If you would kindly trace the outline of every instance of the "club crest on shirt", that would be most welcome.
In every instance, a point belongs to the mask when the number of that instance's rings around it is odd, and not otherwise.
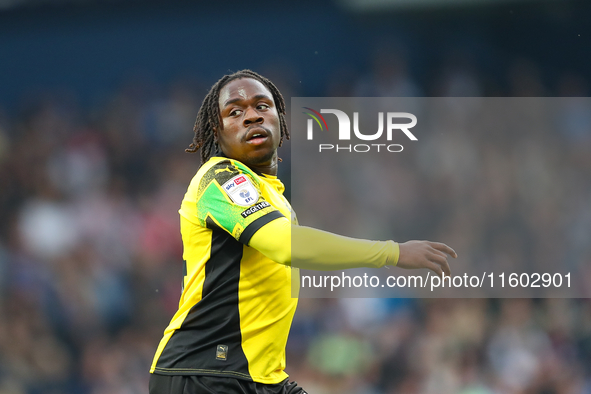
[[[259,196],[256,189],[250,180],[246,175],[241,174],[234,177],[222,185],[222,187],[231,200],[238,205],[243,206],[249,206],[255,204],[258,200]]]

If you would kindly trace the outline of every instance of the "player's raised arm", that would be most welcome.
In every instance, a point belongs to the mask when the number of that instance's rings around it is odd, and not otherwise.
[[[458,257],[453,249],[442,243],[426,241],[411,241],[399,244],[393,241],[376,241],[352,238],[338,235],[328,232],[303,226],[292,226],[287,219],[278,219],[267,224],[257,231],[251,239],[249,246],[253,247],[271,259],[280,263],[300,268],[316,270],[335,270],[364,267],[373,268],[379,268],[388,265],[409,269],[426,268],[433,271],[440,276],[444,273],[450,276],[450,269],[447,260],[447,256]]]

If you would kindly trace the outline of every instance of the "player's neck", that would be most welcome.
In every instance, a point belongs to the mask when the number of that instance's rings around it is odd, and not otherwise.
[[[254,171],[259,174],[264,174],[268,175],[277,176],[278,170],[278,158],[276,150],[271,158],[260,162],[242,162]]]
[[[278,157],[276,152],[269,162],[265,163],[257,164],[249,163],[246,161],[235,158],[230,157],[220,150],[216,150],[215,156],[228,158],[233,159],[240,161],[247,166],[256,173],[260,174],[264,174],[273,176],[277,176],[278,170]]]
[[[257,173],[275,176],[277,176],[278,165],[277,164],[277,160],[273,160],[271,164],[267,165],[248,166]]]

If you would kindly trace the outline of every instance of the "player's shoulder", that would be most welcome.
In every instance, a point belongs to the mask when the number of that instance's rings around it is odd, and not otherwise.
[[[185,196],[184,200],[190,203],[195,201],[220,203],[224,202],[230,202],[239,206],[249,206],[256,203],[261,194],[261,180],[256,173],[239,161],[223,157],[213,157],[201,166],[191,183]]]
[[[233,159],[222,157],[212,157],[207,162],[202,165],[191,182],[191,187],[198,189],[198,191],[203,191],[214,182],[221,187],[227,186],[232,183],[238,185],[245,181],[254,184],[257,188],[260,183],[259,177],[248,167],[239,161]]]

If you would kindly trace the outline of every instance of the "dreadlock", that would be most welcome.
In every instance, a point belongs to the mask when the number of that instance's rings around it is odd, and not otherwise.
[[[204,99],[197,116],[193,131],[194,135],[193,141],[185,151],[190,153],[194,153],[201,148],[201,160],[204,164],[211,156],[215,154],[216,145],[214,131],[222,129],[219,102],[219,94],[222,88],[228,83],[236,79],[249,78],[254,79],[262,83],[271,93],[277,109],[280,121],[280,139],[279,146],[281,146],[284,138],[289,139],[290,137],[285,118],[286,113],[285,102],[281,94],[275,85],[268,79],[251,70],[245,69],[223,77],[214,84]]]

